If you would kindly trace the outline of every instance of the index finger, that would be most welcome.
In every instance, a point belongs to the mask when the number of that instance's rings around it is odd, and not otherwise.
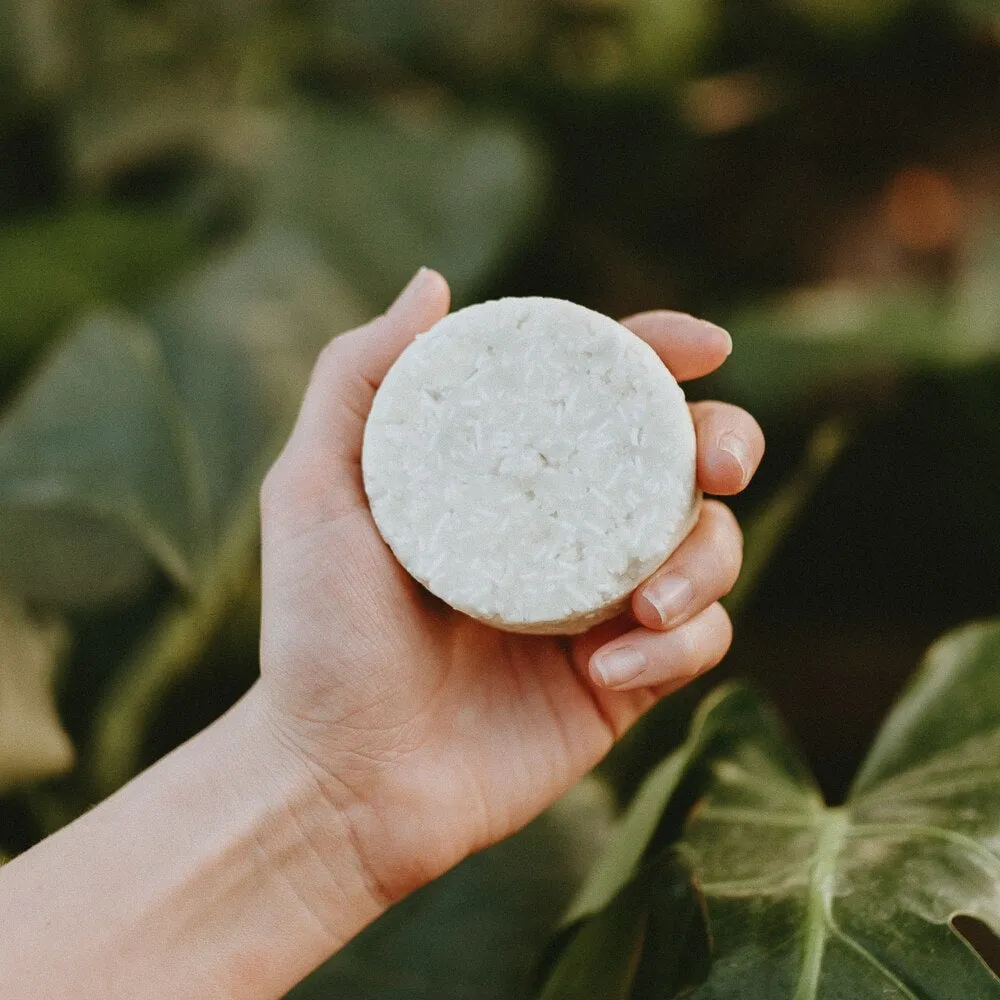
[[[711,373],[723,363],[732,351],[732,341],[728,332],[716,325],[688,314],[666,310],[657,310],[637,314],[622,320],[622,324],[650,345],[677,380],[682,381],[698,378]]]

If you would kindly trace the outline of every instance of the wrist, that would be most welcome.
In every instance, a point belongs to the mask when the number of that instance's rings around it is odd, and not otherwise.
[[[328,955],[334,952],[385,911],[392,901],[371,869],[354,820],[358,806],[346,787],[336,787],[329,777],[306,759],[275,725],[260,682],[218,723],[228,731],[226,760],[234,793],[246,802],[255,803],[254,838],[270,876],[288,887],[306,914],[326,934]]]

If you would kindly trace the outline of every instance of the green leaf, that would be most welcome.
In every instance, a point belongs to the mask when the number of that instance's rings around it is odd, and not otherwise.
[[[68,770],[73,764],[75,752],[58,719],[53,688],[56,667],[66,646],[67,635],[61,625],[54,621],[36,621],[29,618],[24,605],[0,589],[0,791],[5,791],[13,785],[46,777]]]
[[[374,301],[387,302],[422,264],[435,267],[447,277],[458,301],[473,292],[524,238],[539,209],[547,173],[540,152],[524,133],[507,123],[452,113],[428,99],[408,113],[394,115],[348,110],[303,112],[290,117],[280,141],[274,144],[265,198],[272,212],[308,225],[326,249],[338,270],[352,279]]]
[[[968,627],[937,644],[885,725],[846,805],[828,809],[789,751],[777,726],[749,735],[713,762],[713,781],[690,819],[681,847],[706,901],[714,951],[711,974],[690,996],[703,1000],[754,995],[802,1000],[837,997],[942,1000],[997,997],[1000,983],[948,923],[956,914],[967,914],[1000,931],[1000,683],[1000,622]]]
[[[649,773],[610,836],[607,845],[563,918],[569,936],[548,976],[542,996],[545,1000],[574,1000],[586,997],[629,998],[638,983],[656,983],[664,996],[668,982],[678,988],[703,977],[706,960],[702,910],[689,888],[689,876],[661,854],[650,858],[665,811],[686,775],[720,742],[727,746],[745,731],[754,732],[771,724],[753,693],[741,685],[725,685],[712,692],[695,712],[686,741]],[[681,938],[690,944],[688,954],[680,953],[675,946]]]
[[[941,296],[924,287],[837,284],[801,289],[735,314],[729,324],[736,346],[731,360],[717,375],[717,389],[764,414],[776,413],[819,392],[870,377],[922,367],[953,368],[1000,355],[1000,315],[994,290],[1000,275],[1000,242],[994,233],[981,240],[953,295]]]
[[[128,314],[102,312],[80,322],[0,424],[0,571],[18,592],[38,601],[65,606],[96,604],[129,592],[143,583],[153,560],[181,583],[190,584],[207,525],[202,471],[194,456],[191,429],[169,378],[158,342],[153,333]]]
[[[706,750],[720,734],[745,724],[747,710],[756,707],[753,698],[746,689],[738,686],[724,686],[716,689],[704,700],[692,720],[686,741],[649,773],[642,783],[625,813],[616,824],[607,846],[588,876],[564,918],[564,923],[569,924],[601,911],[633,879],[659,827],[663,813],[688,769]]]
[[[165,365],[191,430],[207,494],[212,541],[220,545],[230,519],[241,512],[247,493],[255,493],[267,465],[289,431],[316,354],[334,336],[370,317],[372,309],[352,284],[327,265],[313,242],[294,228],[274,223],[255,226],[241,242],[209,261],[146,311],[150,324],[159,334]]]
[[[540,996],[541,1000],[628,1000],[633,997],[667,997],[702,980],[706,974],[709,953],[704,911],[691,885],[688,872],[677,865],[670,852],[654,858],[594,917],[582,923],[552,969]]]
[[[0,423],[0,571],[18,592],[39,601],[62,606],[97,605],[132,594],[147,579],[154,563],[185,589],[195,589],[212,574],[214,558],[225,537],[230,519],[239,515],[290,424],[314,356],[324,342],[368,313],[354,292],[327,269],[309,243],[288,230],[256,229],[243,242],[211,261],[148,310],[149,325],[123,312],[96,312],[77,324]]]
[[[108,300],[135,301],[146,289],[162,285],[195,257],[196,247],[188,226],[159,212],[132,212],[102,208],[83,208],[60,215],[36,217],[10,222],[0,230],[0,354],[6,371],[0,378],[1,392],[27,361],[71,319],[85,309]]]
[[[249,576],[256,572],[258,528],[257,494],[263,474],[288,432],[316,351],[332,336],[361,320],[368,312],[351,288],[326,267],[308,240],[282,227],[258,227],[242,242],[183,283],[176,292],[149,309],[150,320],[160,332],[163,362],[190,431],[192,461],[204,490],[207,528],[199,542],[181,526],[181,537],[199,548],[190,590],[166,607],[153,631],[119,670],[98,710],[89,768],[95,792],[107,795],[136,772],[145,724],[166,689],[189,669],[217,627],[227,606],[246,590]]]
[[[399,904],[288,995],[290,1000],[349,997],[353,1000],[519,1000],[526,995],[531,976],[562,909],[606,837],[613,807],[606,787],[590,777],[516,836],[466,860],[460,866]]]

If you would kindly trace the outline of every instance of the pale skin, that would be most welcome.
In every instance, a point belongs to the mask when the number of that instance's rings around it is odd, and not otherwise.
[[[726,506],[708,499],[692,533],[663,567],[633,595],[631,612],[575,638],[516,636],[478,624],[431,597],[400,568],[374,528],[359,473],[362,431],[374,392],[389,366],[414,336],[447,314],[449,287],[437,273],[422,269],[386,314],[330,343],[318,360],[293,433],[262,488],[263,609],[260,681],[225,716],[77,821],[0,869],[0,996],[7,998],[272,1000],[279,997],[393,903],[472,853],[518,830],[577,782],[648,707],[720,661],[731,641],[731,625],[719,602],[735,581],[741,561],[740,530]],[[707,494],[731,495],[745,488],[763,453],[763,437],[752,417],[734,406],[712,402],[692,405],[698,441],[698,481]],[[732,347],[725,331],[685,315],[659,311],[632,317],[625,323],[652,346],[679,381],[709,373],[722,363]]]

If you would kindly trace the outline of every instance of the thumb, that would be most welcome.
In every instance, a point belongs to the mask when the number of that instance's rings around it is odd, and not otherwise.
[[[421,267],[386,312],[363,326],[334,338],[321,353],[313,370],[287,450],[303,450],[328,462],[335,457],[354,463],[360,461],[363,429],[375,392],[394,361],[416,335],[428,329],[447,314],[450,302],[450,290],[444,278],[436,271]]]

